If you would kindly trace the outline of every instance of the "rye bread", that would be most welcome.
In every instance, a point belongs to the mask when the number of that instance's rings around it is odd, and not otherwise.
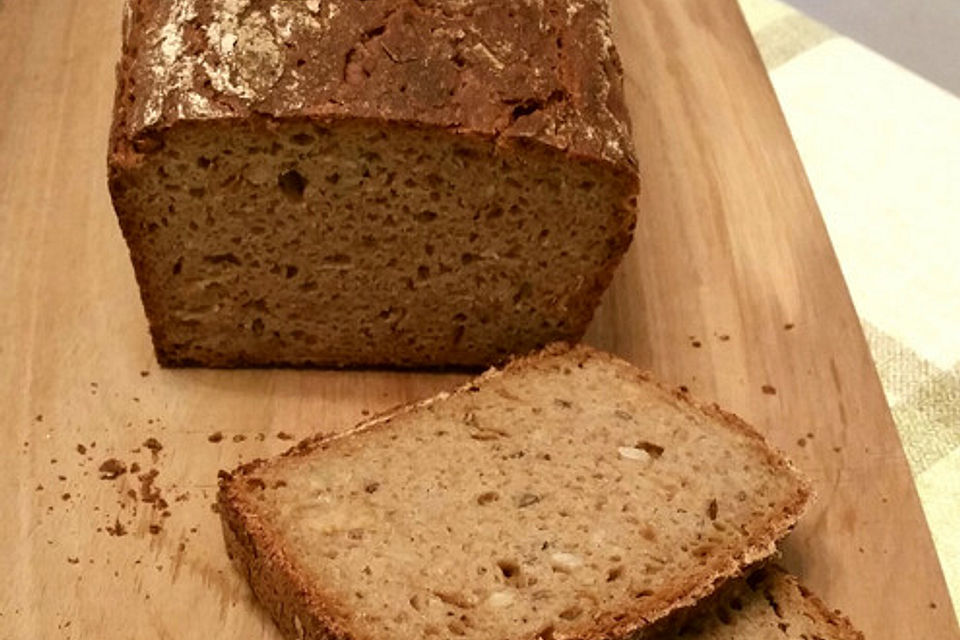
[[[621,90],[622,76],[604,0],[128,0],[108,163],[110,193],[131,257],[158,358],[162,365],[245,366],[286,365],[432,367],[485,366],[558,340],[579,340],[632,237],[638,187],[637,169]]]
[[[840,611],[830,609],[815,595],[799,583],[797,579],[779,567],[771,565],[756,570],[744,579],[731,583],[715,598],[701,604],[677,630],[660,636],[665,640],[684,638],[691,640],[863,640],[863,636]]]
[[[218,500],[228,552],[285,635],[291,638],[322,638],[459,637],[521,639],[642,637],[676,612],[688,609],[746,568],[769,557],[812,497],[807,483],[782,455],[737,417],[662,386],[626,362],[586,347],[555,346],[492,371],[453,392],[379,416],[342,435],[309,439],[279,458],[251,463],[221,477]]]

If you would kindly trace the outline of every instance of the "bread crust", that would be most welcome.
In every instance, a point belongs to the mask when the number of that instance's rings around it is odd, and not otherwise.
[[[581,640],[643,640],[653,636],[729,581],[743,576],[747,570],[771,558],[777,551],[776,543],[791,531],[814,497],[809,481],[760,434],[738,417],[719,408],[716,404],[700,402],[686,393],[656,382],[649,373],[641,371],[620,358],[585,345],[571,346],[564,343],[556,343],[533,355],[514,359],[503,368],[493,368],[450,393],[441,393],[429,399],[387,410],[342,433],[307,438],[284,453],[281,457],[305,456],[338,440],[353,437],[364,431],[387,428],[392,419],[455,395],[462,394],[508,372],[515,373],[559,362],[573,366],[591,359],[601,360],[613,366],[626,378],[654,384],[679,405],[698,411],[747,436],[771,466],[793,478],[795,487],[794,497],[763,530],[755,532],[737,555],[718,571],[694,576],[685,588],[664,592],[646,602],[643,611],[627,610],[612,619],[583,623],[564,636]],[[255,592],[288,637],[301,639],[354,638],[331,607],[331,599],[318,590],[285,556],[279,536],[260,519],[247,501],[244,484],[254,473],[270,461],[259,459],[243,465],[231,473],[221,472],[218,500],[228,550]],[[311,629],[310,634],[291,634],[290,611],[300,617],[302,629]],[[535,636],[515,639],[536,640]]]
[[[574,157],[606,163],[634,176],[637,166],[622,89],[623,68],[612,42],[608,0],[542,0],[538,3],[515,0],[467,0],[456,4],[434,0],[385,0],[279,3],[274,0],[125,0],[123,54],[118,67],[118,88],[111,142],[111,165],[130,163],[161,140],[163,130],[180,123],[226,120],[240,122],[257,118],[307,118],[320,121],[342,118],[369,118],[382,122],[411,123],[497,139],[536,142],[570,153]]]

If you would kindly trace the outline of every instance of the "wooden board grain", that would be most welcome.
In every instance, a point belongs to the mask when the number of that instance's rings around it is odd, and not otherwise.
[[[217,469],[289,447],[280,435],[347,428],[368,411],[423,397],[461,381],[464,376],[372,372],[159,370],[153,359],[131,269],[106,193],[104,156],[119,38],[120,3],[73,0],[8,0],[0,3],[0,430],[0,512],[0,638],[278,638],[223,554],[217,517],[211,510]],[[844,608],[871,639],[958,637],[957,627],[903,453],[827,235],[761,62],[733,0],[620,0],[615,3],[616,32],[645,180],[637,238],[596,319],[588,339],[742,414],[788,451],[817,482],[821,499],[786,545],[786,562],[833,605]],[[144,501],[137,472],[100,480],[99,465],[109,457],[159,472],[150,483],[169,505]],[[143,445],[152,436],[164,447],[156,453]]]

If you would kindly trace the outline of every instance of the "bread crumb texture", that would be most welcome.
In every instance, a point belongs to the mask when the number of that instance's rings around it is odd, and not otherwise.
[[[444,398],[382,418],[349,436],[305,444],[291,455],[242,469],[223,483],[220,497],[229,549],[282,628],[289,628],[293,615],[310,628],[346,629],[355,637],[529,638],[622,637],[710,594],[716,585],[773,552],[774,542],[788,532],[808,499],[807,487],[787,463],[750,430],[725,415],[706,411],[646,380],[626,364],[581,348],[570,354],[528,359]]]

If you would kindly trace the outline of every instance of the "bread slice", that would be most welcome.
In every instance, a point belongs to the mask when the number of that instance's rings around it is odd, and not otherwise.
[[[797,579],[780,568],[772,565],[757,570],[743,580],[739,580],[724,591],[720,597],[699,607],[695,615],[675,632],[661,636],[666,640],[674,638],[686,638],[690,640],[863,640],[863,636],[840,611],[832,611],[817,597],[799,583]]]
[[[556,346],[486,374],[456,391],[380,416],[340,436],[308,440],[279,458],[249,464],[221,477],[219,503],[227,549],[283,632],[290,638],[475,638],[479,639],[626,638],[711,594],[718,585],[775,552],[775,545],[793,526],[810,498],[809,486],[787,460],[737,417],[662,387],[624,361],[586,347]]]
[[[606,0],[128,0],[108,165],[111,196],[130,253],[159,361],[164,365],[487,366],[555,340],[579,340],[632,237],[639,182],[622,90],[622,70],[611,37]]]

